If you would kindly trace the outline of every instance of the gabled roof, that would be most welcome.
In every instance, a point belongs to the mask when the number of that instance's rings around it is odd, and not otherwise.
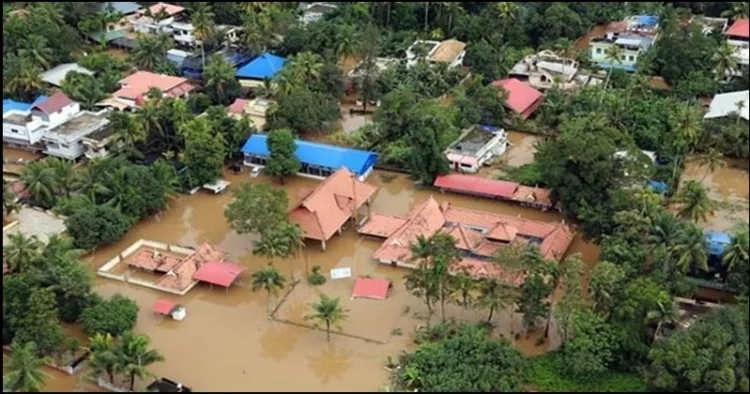
[[[462,42],[455,39],[450,39],[441,42],[434,50],[430,55],[428,60],[433,61],[450,63],[454,61],[462,51],[464,51],[466,44]]]
[[[271,78],[277,74],[283,67],[287,59],[268,53],[264,53],[253,60],[249,63],[242,67],[237,71],[236,76],[240,78],[245,78],[260,79]]]
[[[159,11],[163,9],[166,14],[170,16],[173,16],[180,13],[184,11],[184,7],[162,2],[157,3],[148,8],[151,12],[153,16],[160,12]]]
[[[109,4],[111,4],[113,9],[117,12],[119,12],[124,15],[128,15],[132,14],[136,12],[141,8],[140,5],[134,2],[103,2],[100,6],[100,11],[103,12],[107,11]]]
[[[357,278],[352,292],[352,298],[367,298],[379,300],[383,300],[387,298],[387,293],[391,286],[390,280],[382,278]]]
[[[93,72],[75,63],[64,63],[66,64],[61,64],[51,69],[46,71],[41,74],[41,79],[45,82],[55,86],[61,86],[61,83],[70,72],[76,72],[84,74],[93,75]]]
[[[746,38],[750,38],[750,19],[744,18],[746,19],[739,19],[732,24],[725,32],[724,34],[728,36],[734,36]]]
[[[216,260],[212,260],[204,264],[197,270],[193,276],[193,279],[196,280],[226,287],[230,286],[242,272],[246,271],[246,268],[228,262]]]
[[[543,96],[543,94],[529,85],[515,78],[510,78],[492,82],[492,86],[502,88],[508,92],[508,96],[505,105],[515,112],[519,113],[524,119],[529,117],[540,103]]]
[[[449,175],[438,176],[434,183],[435,187],[459,191],[467,191],[476,194],[499,198],[507,198],[509,199],[513,197],[518,187],[517,183],[505,181],[488,179],[482,177],[459,174],[447,174]]]
[[[10,99],[3,99],[3,114],[4,114],[10,111],[17,111],[24,112],[28,111],[33,107],[38,104],[48,99],[48,97],[44,95],[41,95],[31,103],[26,103],[17,101]]]
[[[146,71],[138,71],[121,80],[120,83],[124,86],[112,95],[116,97],[121,97],[134,100],[138,97],[146,94],[150,88],[154,87],[160,89],[165,93],[173,96],[177,96],[188,91],[192,90],[193,87],[187,83],[188,79],[161,74],[157,74]],[[180,94],[170,94],[172,90],[181,87]]]
[[[47,99],[35,105],[32,109],[34,108],[38,109],[48,115],[59,111],[66,106],[74,103],[68,96],[61,92],[57,92]]]
[[[157,299],[152,306],[152,310],[156,313],[164,315],[168,315],[172,313],[178,306],[175,302],[169,300],[161,299]]]
[[[362,177],[368,170],[374,166],[378,156],[375,152],[364,151],[331,145],[317,143],[301,140],[295,140],[297,147],[295,155],[300,162],[336,170],[337,169],[344,167]],[[255,134],[250,137],[242,148],[242,152],[260,156],[269,156],[270,153],[267,146],[267,135],[263,134]]]
[[[328,240],[346,221],[350,219],[353,213],[368,201],[377,190],[374,186],[359,181],[354,174],[345,168],[341,168],[319,184],[317,188],[307,195],[289,215],[289,219],[292,223],[296,223],[304,232],[305,237],[318,240]]]
[[[704,115],[704,119],[716,118],[728,116],[732,114],[736,114],[745,119],[750,121],[749,105],[750,107],[750,90],[744,90],[746,91],[741,91],[719,94],[715,95],[710,105],[708,112]],[[744,102],[744,105],[739,113],[737,103]]]

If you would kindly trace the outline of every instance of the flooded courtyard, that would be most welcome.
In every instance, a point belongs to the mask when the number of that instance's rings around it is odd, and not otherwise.
[[[701,182],[709,191],[710,198],[716,202],[715,212],[703,226],[708,229],[730,232],[739,225],[748,223],[748,214],[750,210],[750,173],[748,169],[749,165],[747,161],[728,159],[726,165],[712,173],[695,158],[688,160],[681,181],[693,180]]]
[[[331,268],[352,267],[352,278],[328,282],[321,287],[311,287],[303,281],[289,295],[277,312],[277,318],[301,324],[320,293],[340,298],[350,317],[342,324],[343,333],[371,338],[374,342],[334,334],[327,343],[325,332],[270,320],[267,315],[269,301],[267,293],[250,291],[251,272],[267,264],[266,260],[251,254],[255,235],[234,233],[229,227],[222,212],[231,199],[231,193],[216,195],[200,192],[195,195],[177,197],[163,214],[142,221],[116,244],[98,249],[87,258],[92,272],[140,238],[193,247],[207,241],[228,254],[227,260],[249,268],[229,290],[200,285],[182,297],[99,277],[95,279],[96,291],[106,297],[119,293],[134,299],[140,307],[136,331],[150,335],[152,346],[165,355],[166,361],[152,366],[151,373],[184,383],[197,391],[258,391],[375,391],[387,381],[388,373],[383,367],[388,356],[396,360],[400,352],[411,346],[410,335],[416,326],[424,323],[427,310],[423,302],[405,291],[402,279],[405,270],[379,264],[370,257],[381,241],[359,237],[352,227],[327,242],[327,249],[324,253],[317,242],[309,241],[303,254],[292,259],[274,262],[286,276],[304,277],[305,267],[320,266],[322,273],[327,274]],[[371,212],[404,215],[431,195],[440,202],[448,202],[461,207],[546,221],[558,221],[563,219],[559,213],[542,212],[496,201],[447,193],[442,194],[432,189],[416,189],[407,175],[376,171],[366,181],[379,187],[370,206]],[[390,278],[394,283],[387,300],[349,299],[354,278],[365,275]],[[187,318],[180,322],[160,317],[151,311],[151,306],[157,298],[169,299],[187,307]],[[568,254],[581,252],[589,271],[598,259],[598,248],[576,238]],[[486,320],[486,311],[465,310],[459,306],[451,305],[446,308],[447,316],[469,321]],[[293,205],[300,189],[314,187],[319,181],[294,176],[284,186]],[[55,374],[48,388],[70,391],[81,385],[80,378]],[[511,322],[507,310],[495,314],[496,333],[510,338]],[[516,345],[529,355],[544,352],[547,345],[536,347],[534,339],[522,336]],[[262,176],[251,180],[245,171],[240,175],[225,174],[234,187],[241,183],[269,181]],[[517,332],[521,326],[520,314],[512,320]],[[279,299],[273,296],[270,305],[275,306]],[[558,339],[552,336],[550,343],[554,347]]]

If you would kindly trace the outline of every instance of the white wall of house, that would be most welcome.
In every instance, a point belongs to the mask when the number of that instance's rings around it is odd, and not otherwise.
[[[488,162],[494,157],[504,154],[508,146],[508,142],[506,134],[504,130],[493,133],[495,134],[491,140],[490,140],[472,156],[477,159],[476,164],[472,165],[464,163],[457,163],[449,160],[452,169],[468,173],[476,173],[484,164]],[[452,150],[449,148],[446,153],[452,153],[467,156],[466,154],[459,151]]]
[[[78,139],[72,142],[66,141],[58,141],[54,139],[46,138],[44,139],[45,147],[45,154],[71,160],[75,160],[83,155],[85,150],[85,147],[82,139]]]
[[[31,121],[24,125],[6,122],[3,122],[3,140],[10,143],[19,144],[33,145],[39,142],[44,134],[44,124],[40,118],[32,118]]]
[[[150,18],[146,17],[142,17],[136,19],[132,21],[133,31],[145,34],[150,34],[155,35],[164,32],[170,33],[171,29],[170,25],[174,22],[174,17],[170,17],[163,20],[157,22]]]
[[[590,53],[592,61],[597,62],[603,62],[610,63],[605,54],[607,49],[612,45],[616,45],[617,44],[606,42],[592,42],[590,48]],[[642,50],[632,50],[621,46],[622,50],[622,56],[620,64],[624,66],[635,66],[636,62]]]

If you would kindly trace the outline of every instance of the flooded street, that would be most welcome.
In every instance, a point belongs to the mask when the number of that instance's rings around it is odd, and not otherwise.
[[[388,356],[396,358],[400,352],[411,345],[410,334],[428,313],[424,303],[407,292],[401,282],[405,270],[378,264],[370,257],[381,241],[359,237],[351,228],[327,242],[327,251],[323,253],[318,242],[309,241],[302,257],[274,262],[287,277],[292,270],[299,279],[307,266],[319,265],[325,275],[333,267],[352,267],[352,278],[329,282],[319,287],[311,287],[302,281],[277,312],[278,318],[301,324],[309,310],[309,303],[317,299],[320,292],[340,298],[350,317],[341,324],[345,333],[385,342],[381,344],[333,334],[329,344],[323,332],[269,320],[266,313],[269,303],[266,292],[250,292],[251,273],[268,262],[252,254],[254,235],[239,235],[231,231],[222,212],[231,199],[231,193],[215,195],[200,191],[195,196],[179,196],[161,216],[143,220],[116,244],[98,249],[88,257],[92,271],[140,238],[194,247],[203,242],[208,242],[228,253],[228,260],[249,268],[229,290],[200,285],[182,297],[99,277],[95,279],[97,292],[105,296],[121,293],[135,300],[140,307],[136,331],[150,335],[153,346],[165,356],[166,361],[150,367],[154,374],[182,382],[197,391],[260,391],[374,391],[386,382],[388,374],[383,367]],[[376,171],[369,177],[367,182],[380,187],[371,204],[372,212],[403,215],[432,195],[440,202],[449,201],[456,206],[546,221],[562,220],[561,214],[534,210],[491,200],[415,188],[407,175]],[[390,278],[394,285],[387,300],[349,299],[354,278],[364,275]],[[173,300],[186,307],[188,317],[181,322],[159,317],[151,311],[151,306],[158,297]],[[568,253],[582,252],[588,270],[595,265],[599,249],[577,238]],[[473,321],[486,320],[486,311],[465,310],[457,305],[448,305],[447,316]],[[294,176],[284,186],[293,204],[300,189],[314,187],[319,181]],[[496,333],[509,337],[511,325],[507,310],[495,314]],[[74,390],[79,378],[56,376],[49,386],[62,390]],[[533,337],[527,340],[524,334],[517,344],[527,354],[544,352],[547,346],[535,347]],[[246,169],[241,175],[225,174],[234,187],[243,182],[259,182],[267,180],[264,176],[250,180]],[[512,324],[517,331],[521,326],[521,316],[516,315]],[[551,342],[554,347],[558,339],[553,336]],[[432,316],[432,322],[438,321],[440,316]]]
[[[738,225],[749,222],[748,215],[750,211],[750,173],[748,169],[749,165],[747,161],[731,159],[726,159],[727,165],[723,168],[717,169],[715,173],[710,173],[700,162],[696,157],[688,161],[681,181],[694,180],[702,182],[704,186],[708,188],[710,198],[718,203],[714,214],[707,222],[702,224],[704,228],[722,231],[730,231]]]

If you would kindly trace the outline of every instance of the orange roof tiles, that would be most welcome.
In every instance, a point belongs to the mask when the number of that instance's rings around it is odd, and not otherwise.
[[[346,168],[341,168],[319,184],[310,194],[305,197],[289,215],[289,221],[298,224],[303,231],[306,238],[321,240],[328,240],[352,216],[354,212],[367,202],[378,189],[373,186],[357,180],[355,175]]]
[[[357,231],[361,234],[378,237],[385,238],[392,234],[400,227],[408,221],[408,218],[398,216],[394,216],[378,214],[374,214],[369,217],[368,221]]]
[[[550,190],[543,188],[525,186],[519,185],[513,197],[514,201],[539,204],[548,207],[552,207],[553,205],[551,198],[551,194]]]
[[[206,242],[192,252],[180,260],[174,256],[149,248],[140,249],[133,259],[127,262],[128,265],[137,267],[156,272],[165,272],[165,274],[156,281],[157,285],[178,290],[183,290],[189,286],[194,280],[194,276],[200,267],[210,261],[221,260],[227,255]]]
[[[545,258],[555,261],[562,259],[573,239],[574,233],[565,223],[549,223],[453,207],[449,203],[441,206],[432,197],[413,210],[406,221],[390,234],[386,240],[374,253],[374,258],[387,262],[395,261],[406,262],[411,258],[409,247],[419,236],[430,237],[442,229],[457,239],[457,247],[469,251],[474,255],[490,257],[507,242],[527,243],[531,240],[541,240],[540,251]],[[365,234],[382,234],[399,222],[380,215],[373,215],[375,222],[370,228],[367,223],[359,232]],[[490,241],[490,239],[503,241],[503,243]]]
[[[194,87],[188,83],[185,78],[153,73],[146,71],[138,71],[120,80],[122,88],[112,94],[115,97],[120,97],[134,100],[140,96],[144,96],[150,88],[157,88],[166,94],[175,97],[179,97],[193,89]]]
[[[149,9],[152,15],[157,15],[162,9],[168,16],[173,16],[184,11],[184,7],[163,2],[159,2],[159,3],[152,5]]]
[[[472,258],[465,258],[454,265],[451,270],[454,274],[463,270],[474,278],[481,279],[485,279],[490,278],[499,280],[511,286],[519,286],[525,281],[525,275],[520,270],[504,267],[496,263]]]

